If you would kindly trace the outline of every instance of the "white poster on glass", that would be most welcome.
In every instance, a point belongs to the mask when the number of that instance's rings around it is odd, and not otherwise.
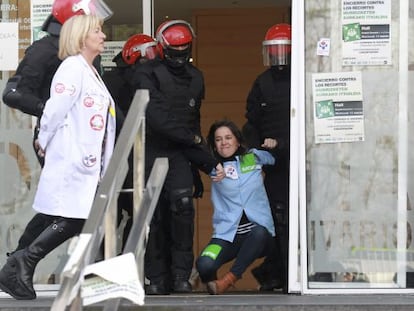
[[[18,23],[12,23],[2,22],[0,25],[0,71],[13,71],[17,69],[18,63]]]
[[[31,0],[31,16],[32,38],[32,42],[37,40],[41,38],[47,34],[47,33],[41,30],[42,26],[45,21],[52,11],[53,0]]]
[[[341,72],[337,73],[316,73],[312,75],[312,82],[313,96],[315,143],[326,143],[355,142],[364,141],[364,118],[362,90],[361,72]]]
[[[105,41],[105,48],[103,52],[104,53],[101,53],[102,60],[101,58],[101,63],[104,68],[112,67],[116,67],[116,63],[113,61],[114,57],[122,51],[125,41]]]
[[[342,0],[342,66],[363,65],[392,65],[391,31],[391,0],[373,1],[364,1]]]

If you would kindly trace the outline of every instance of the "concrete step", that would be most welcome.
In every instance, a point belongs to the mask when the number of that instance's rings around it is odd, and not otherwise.
[[[118,310],[161,311],[217,311],[221,310],[230,311],[375,311],[414,311],[414,295],[384,295],[295,295],[269,294],[259,294],[255,292],[248,292],[242,293],[238,292],[236,293],[229,293],[219,296],[214,296],[198,293],[187,295],[149,296],[146,297],[144,306],[137,306],[125,300],[122,301],[121,306]],[[53,297],[41,297],[32,301],[17,301],[11,298],[0,298],[0,311],[20,311],[33,310],[38,311],[49,310],[53,302]],[[83,310],[92,311],[103,310],[103,302],[95,305],[83,307]]]

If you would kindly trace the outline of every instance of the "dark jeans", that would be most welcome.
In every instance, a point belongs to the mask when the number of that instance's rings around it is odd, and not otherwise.
[[[241,234],[236,234],[233,242],[215,238],[212,238],[209,243],[204,249],[195,263],[201,279],[205,283],[217,279],[217,270],[224,264],[234,259],[236,259],[230,270],[233,273],[240,279],[242,275],[253,261],[257,259],[265,256],[270,252],[273,245],[273,241],[272,237],[265,227],[257,225],[249,233]]]

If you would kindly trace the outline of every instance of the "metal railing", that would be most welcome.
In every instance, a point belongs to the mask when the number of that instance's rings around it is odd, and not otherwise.
[[[145,235],[168,170],[168,159],[160,158],[156,160],[145,188],[144,187],[145,121],[145,112],[149,97],[148,90],[137,90],[119,136],[107,170],[98,189],[90,214],[79,237],[75,248],[61,274],[61,286],[51,308],[52,311],[73,310],[82,310],[82,301],[80,295],[80,288],[83,270],[87,265],[94,263],[105,235],[105,258],[115,257],[117,253],[116,228],[117,224],[117,199],[122,188],[128,169],[128,157],[134,145],[134,207],[133,224],[126,244],[124,248],[124,253],[131,252],[136,255],[139,271],[139,276],[143,285],[143,259]],[[106,310],[116,310],[120,300],[111,300],[105,305]]]

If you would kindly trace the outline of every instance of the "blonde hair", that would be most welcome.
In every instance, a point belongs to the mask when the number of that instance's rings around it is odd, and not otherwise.
[[[75,15],[68,19],[63,25],[60,33],[58,57],[63,61],[66,57],[79,54],[84,46],[86,38],[90,30],[94,29],[99,26],[103,26],[103,20],[95,15]]]

